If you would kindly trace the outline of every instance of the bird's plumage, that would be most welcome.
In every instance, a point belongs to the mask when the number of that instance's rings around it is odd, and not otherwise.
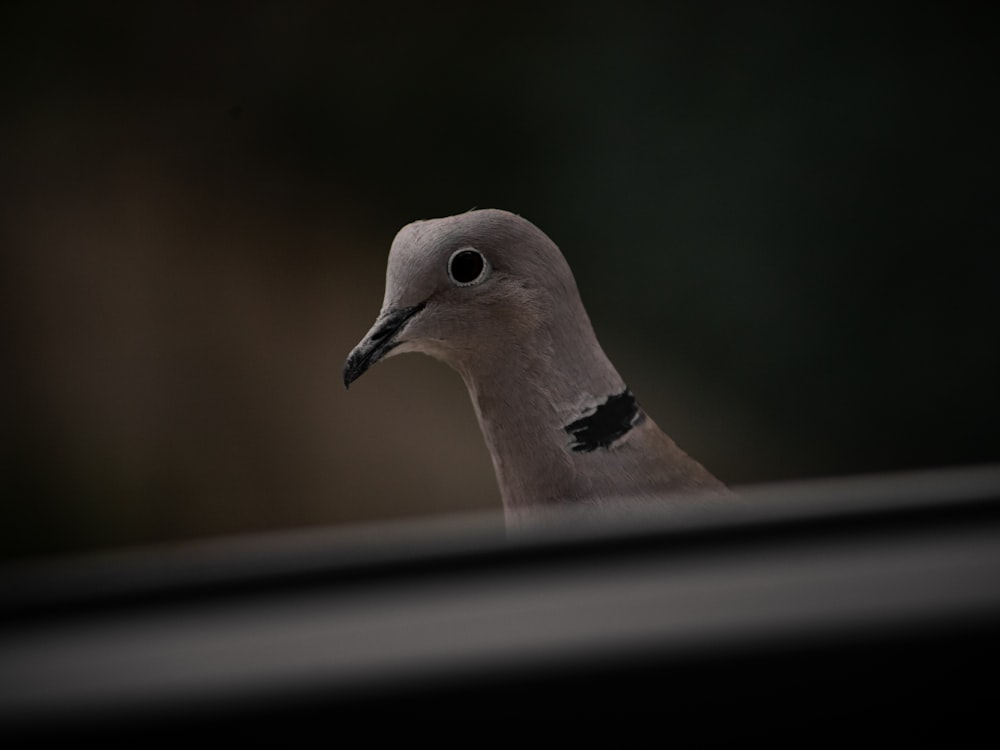
[[[347,386],[379,359],[409,351],[424,352],[451,365],[464,378],[494,465],[509,527],[519,527],[545,515],[545,510],[567,504],[601,508],[674,501],[686,493],[727,493],[724,485],[684,452],[643,412],[597,341],[568,264],[556,245],[532,223],[509,212],[491,209],[409,224],[398,233],[390,250],[382,309],[372,329],[349,355],[343,374]]]

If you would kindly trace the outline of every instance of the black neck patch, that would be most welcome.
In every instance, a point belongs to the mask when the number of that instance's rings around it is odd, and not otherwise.
[[[626,388],[622,393],[610,396],[605,403],[599,405],[593,413],[568,424],[563,428],[574,439],[570,446],[574,452],[590,452],[598,448],[606,448],[630,430],[637,421],[640,411],[632,392]]]

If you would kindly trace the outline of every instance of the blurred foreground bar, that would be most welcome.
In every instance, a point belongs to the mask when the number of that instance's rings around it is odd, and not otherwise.
[[[243,731],[284,736],[323,728],[341,738],[345,729],[382,727],[387,721],[484,719],[498,729],[520,719],[548,719],[565,739],[607,721],[624,728],[654,723],[670,738],[725,742],[754,737],[857,737],[876,728],[901,738],[925,739],[936,728],[949,737],[993,726],[1000,629],[1000,465],[745,488],[740,503],[670,514],[652,513],[595,526],[570,517],[559,529],[507,542],[498,517],[484,517],[221,540],[14,566],[0,573],[0,735],[39,738],[145,732],[157,737]]]

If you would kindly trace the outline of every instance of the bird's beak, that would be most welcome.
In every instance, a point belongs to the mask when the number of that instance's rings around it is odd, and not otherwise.
[[[385,310],[378,318],[370,330],[361,341],[350,353],[345,363],[343,374],[345,389],[375,363],[401,342],[397,338],[398,334],[412,318],[424,309],[425,302],[411,307]]]

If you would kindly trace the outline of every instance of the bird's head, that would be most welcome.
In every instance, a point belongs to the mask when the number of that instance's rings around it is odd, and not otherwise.
[[[533,224],[510,212],[490,209],[408,224],[395,236],[389,255],[383,304],[374,325],[348,357],[344,369],[344,386],[348,386],[376,362],[398,353],[417,351],[439,358],[464,373],[494,366],[507,357],[524,357],[527,348],[539,346],[538,331],[543,331],[548,339],[559,333],[551,328],[560,321],[586,320],[572,274],[557,246]]]

